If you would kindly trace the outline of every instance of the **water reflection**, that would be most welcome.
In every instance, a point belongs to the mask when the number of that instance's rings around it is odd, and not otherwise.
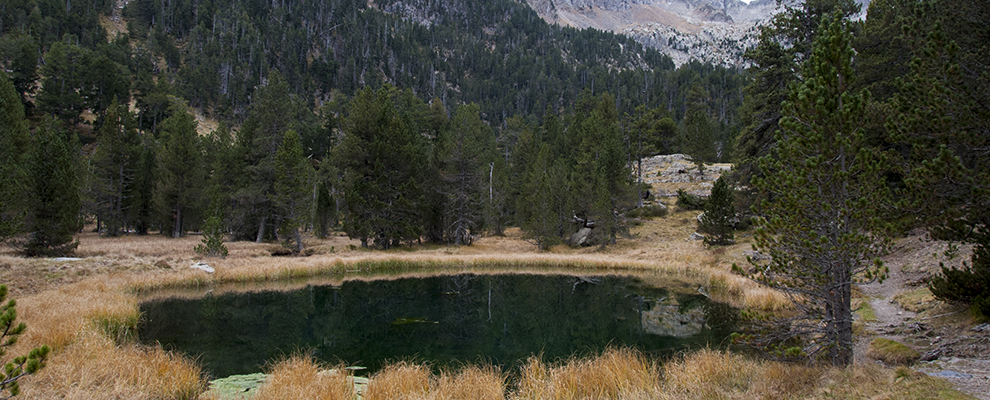
[[[231,293],[194,300],[174,299],[142,303],[143,321],[138,335],[143,342],[158,343],[197,356],[214,377],[257,372],[270,360],[295,351],[305,351],[329,362],[342,361],[376,370],[389,360],[408,359],[431,362],[435,366],[461,362],[491,362],[509,369],[532,354],[542,353],[545,359],[567,358],[571,355],[599,351],[611,344],[635,347],[650,353],[668,352],[690,346],[718,345],[730,332],[735,319],[735,310],[697,294],[680,294],[661,288],[649,287],[634,277],[585,277],[554,275],[466,275],[374,281],[348,281],[339,286],[312,286],[290,292]]]

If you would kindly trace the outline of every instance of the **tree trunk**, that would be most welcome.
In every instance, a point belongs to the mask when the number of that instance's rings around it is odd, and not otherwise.
[[[181,207],[177,205],[175,209],[175,219],[172,231],[172,237],[177,238],[181,237],[182,233],[182,211]]]
[[[298,227],[294,228],[294,236],[296,243],[296,253],[298,254],[302,253],[303,249],[303,244],[301,239],[301,235]]]
[[[264,240],[265,232],[265,228],[267,221],[267,215],[266,215],[261,218],[255,243],[260,243]]]

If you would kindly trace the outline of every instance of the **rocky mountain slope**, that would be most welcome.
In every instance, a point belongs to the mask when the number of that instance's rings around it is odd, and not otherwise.
[[[543,18],[549,22],[581,28],[593,28],[628,35],[647,46],[655,48],[670,56],[678,66],[693,60],[712,64],[730,66],[746,66],[743,55],[747,49],[755,46],[758,40],[758,27],[766,22],[779,8],[777,0],[754,0],[748,3],[738,0],[526,0]],[[868,4],[870,0],[859,0],[864,4]]]

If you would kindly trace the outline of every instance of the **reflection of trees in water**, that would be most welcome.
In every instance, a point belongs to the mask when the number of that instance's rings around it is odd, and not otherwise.
[[[195,301],[175,300],[141,306],[149,321],[159,325],[142,327],[141,339],[201,355],[202,362],[219,376],[257,371],[268,360],[293,351],[307,351],[329,362],[342,361],[376,370],[387,360],[411,358],[441,366],[449,362],[494,362],[511,369],[514,363],[536,353],[550,360],[599,351],[610,345],[631,346],[654,352],[694,343],[703,345],[711,332],[727,336],[735,310],[697,296],[677,295],[666,290],[646,287],[634,279],[615,277],[595,277],[511,275],[507,276],[460,275],[444,277],[367,282],[349,281],[338,287],[311,287],[291,293],[272,292],[229,294]],[[696,335],[688,337],[649,327],[644,316],[652,314],[675,322],[680,315],[691,316],[682,326],[694,327],[697,320],[708,329],[692,329]],[[670,298],[665,304],[655,299]]]

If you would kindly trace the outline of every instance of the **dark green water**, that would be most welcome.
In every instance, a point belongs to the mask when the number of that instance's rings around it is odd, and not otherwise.
[[[174,299],[142,303],[141,341],[155,343],[196,356],[214,378],[261,371],[266,362],[300,350],[329,362],[343,361],[352,366],[365,366],[372,373],[390,360],[407,359],[429,362],[436,366],[465,363],[493,363],[510,370],[531,355],[541,353],[546,361],[598,352],[610,345],[634,347],[657,356],[688,347],[719,346],[732,330],[736,312],[724,304],[715,303],[698,294],[676,294],[665,289],[646,286],[636,278],[521,275],[462,275],[441,277],[371,281],[348,281],[339,286],[311,286],[292,292],[233,293],[193,300]]]

